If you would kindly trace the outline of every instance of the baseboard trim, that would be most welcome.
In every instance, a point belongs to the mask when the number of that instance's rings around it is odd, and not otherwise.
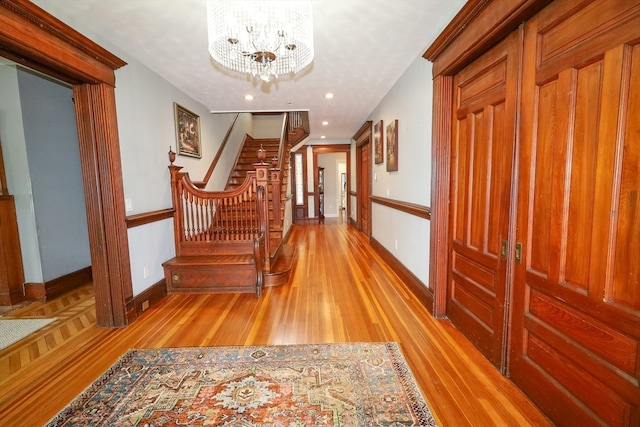
[[[372,247],[394,271],[408,288],[418,299],[427,310],[433,315],[433,304],[434,300],[432,291],[409,270],[389,251],[374,238],[370,237],[370,243]]]
[[[145,311],[154,306],[167,296],[167,289],[165,279],[163,278],[141,293],[127,301],[126,305],[126,309],[128,321],[128,325],[134,321]]]
[[[52,280],[41,283],[25,283],[24,290],[26,299],[32,301],[46,301],[52,299],[72,290],[82,286],[92,281],[92,268],[89,266],[84,268]]]

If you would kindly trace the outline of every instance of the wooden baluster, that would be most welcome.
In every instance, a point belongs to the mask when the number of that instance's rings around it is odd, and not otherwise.
[[[198,197],[198,216],[199,240],[202,241],[206,240],[206,234],[205,216],[204,205],[205,201],[202,197]]]
[[[214,208],[215,210],[213,214],[213,229],[212,240],[216,241],[219,240],[219,222],[220,218],[219,199],[214,200]]]
[[[189,240],[193,242],[195,235],[196,231],[194,211],[194,196],[191,192],[189,195],[189,207],[190,229]]]

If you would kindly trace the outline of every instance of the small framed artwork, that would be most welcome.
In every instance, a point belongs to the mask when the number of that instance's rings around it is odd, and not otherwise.
[[[177,146],[177,151],[179,155],[201,158],[202,156],[201,150],[200,127],[200,120],[199,116],[176,103],[174,103]]]
[[[384,159],[383,136],[383,129],[384,129],[382,119],[374,125],[374,136],[375,164],[383,163]]]
[[[387,157],[386,170],[389,172],[394,171],[398,171],[398,121],[397,119],[388,124],[386,130]]]

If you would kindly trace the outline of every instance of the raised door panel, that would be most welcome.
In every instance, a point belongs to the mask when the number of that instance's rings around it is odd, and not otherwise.
[[[519,30],[454,76],[453,137],[451,172],[450,217],[451,241],[450,269],[447,293],[447,317],[501,370],[504,365],[506,282],[506,261],[501,254],[503,241],[508,241],[512,165],[515,140],[515,112],[521,37]]]
[[[580,1],[556,1],[526,24],[525,35],[517,237],[523,245],[524,260],[515,269],[510,376],[559,425],[596,425],[635,426],[640,425],[640,196],[640,1]]]

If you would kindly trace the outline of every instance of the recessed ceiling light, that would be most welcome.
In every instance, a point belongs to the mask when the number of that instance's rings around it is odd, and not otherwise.
[[[322,124],[323,126],[327,126],[329,124],[328,121],[323,121]]]
[[[330,99],[331,99],[335,96],[334,95],[333,93],[327,93],[326,95],[325,93],[325,98]]]
[[[255,98],[251,95],[245,95],[244,98],[245,100],[250,101],[254,99]]]
[[[324,139],[327,137],[323,135],[319,138]]]

